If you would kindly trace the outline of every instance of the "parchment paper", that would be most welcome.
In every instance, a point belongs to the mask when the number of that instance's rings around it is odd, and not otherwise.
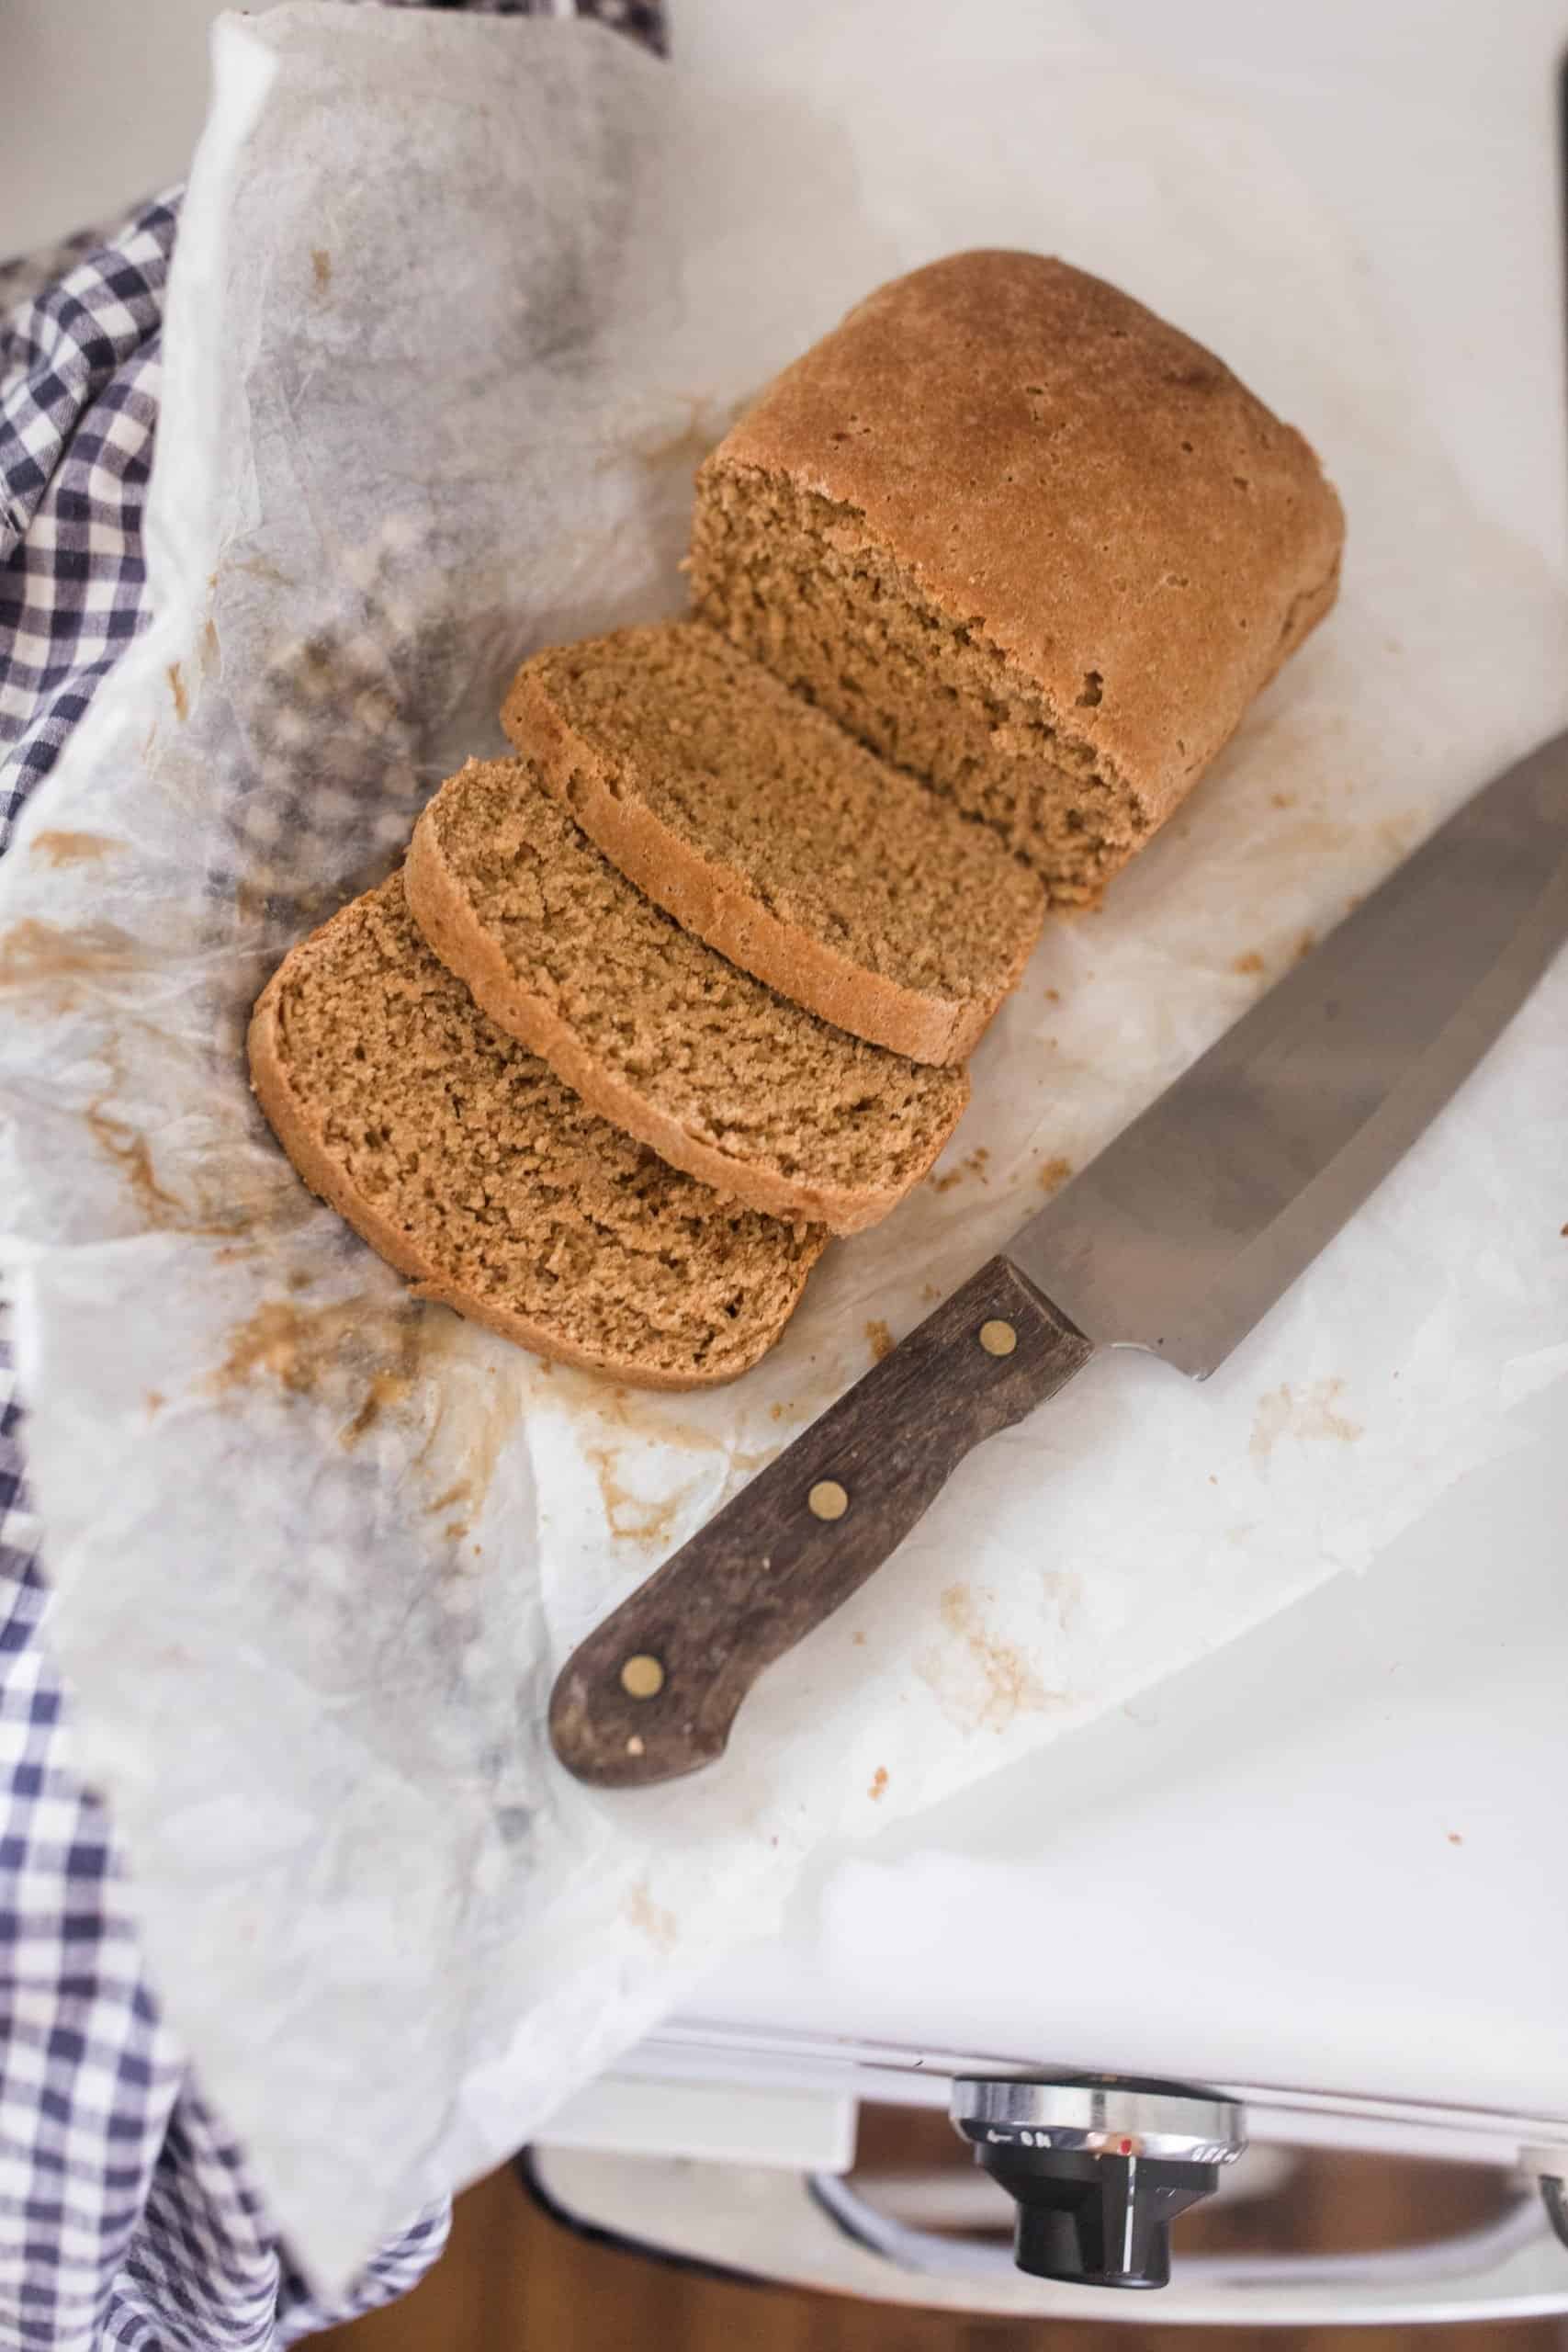
[[[663,68],[594,27],[316,6],[220,25],[216,102],[190,187],[175,271],[149,536],[156,617],[74,736],[0,876],[5,1216],[54,1611],[86,1768],[110,1797],[166,2004],[304,2263],[330,2284],[416,2199],[495,2161],[776,1906],[807,1849],[923,1804],[1085,1720],[1348,1566],[1358,1568],[1467,1466],[1510,1444],[1509,1403],[1568,1369],[1561,969],[1433,1133],[1261,1332],[1203,1389],[1135,1356],[1102,1363],[1043,1416],[974,1457],[896,1563],[759,1691],[726,1762],[685,1786],[612,1800],[578,1790],[547,1757],[542,1702],[565,1648],[1166,1082],[1470,787],[1567,717],[1559,592],[1465,510],[1359,297],[1354,255],[1240,118],[1111,70],[1056,6],[797,6],[787,53],[761,0],[691,15],[688,68]],[[545,1367],[405,1293],[293,1180],[249,1102],[239,1046],[249,1002],[285,944],[389,864],[423,796],[466,752],[487,750],[510,667],[536,644],[675,608],[692,466],[752,389],[883,277],[982,240],[1055,250],[1116,278],[1213,345],[1322,447],[1350,515],[1345,599],[1196,797],[1094,918],[1059,922],[976,1061],[976,1102],[937,1177],[879,1230],[832,1250],[777,1354],[731,1392],[657,1402]]]

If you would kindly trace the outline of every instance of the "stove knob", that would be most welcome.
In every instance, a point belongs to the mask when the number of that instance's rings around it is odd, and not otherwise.
[[[1179,2215],[1214,2189],[1221,2166],[1235,2161],[1246,2151],[1243,2109],[1211,2090],[1146,2078],[1094,2075],[1049,2077],[959,2078],[953,2083],[951,2113],[956,2130],[975,2145],[976,2160],[1016,2200],[1015,2259],[1020,2269],[1048,2279],[1105,2288],[1147,2289],[1166,2286],[1170,2275],[1169,2226]]]

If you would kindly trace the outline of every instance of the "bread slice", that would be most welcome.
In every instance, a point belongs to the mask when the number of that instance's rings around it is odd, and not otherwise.
[[[992,834],[924,786],[877,759],[716,631],[690,622],[638,628],[534,656],[518,673],[502,715],[510,734],[605,856],[683,927],[795,1002],[857,1036],[928,1063],[963,1061],[1019,977],[1038,935],[1045,907],[1040,885]]]
[[[777,1340],[827,1239],[820,1228],[788,1225],[720,1199],[599,1118],[537,1058],[496,1027],[428,948],[409,914],[397,875],[297,945],[263,991],[251,1022],[248,1048],[255,1094],[300,1177],[418,1290],[542,1355],[609,1374],[628,1385],[679,1390],[726,1382],[749,1369]]]
[[[969,1097],[966,1074],[896,1057],[822,1023],[728,962],[652,904],[603,856],[547,790],[531,762],[470,763],[441,789],[416,824],[405,874],[410,909],[432,946],[500,1025],[532,1047],[596,1110],[699,1179],[773,1214],[818,1219],[839,1232],[855,1231],[883,1217],[930,1169]]]
[[[1343,534],[1341,508],[1311,448],[1210,353],[1113,287],[1051,258],[985,250],[948,257],[879,289],[767,389],[700,470],[691,561],[694,611],[890,761],[930,779],[1030,861],[1055,901],[1093,903],[1117,868],[1168,819],[1238,724],[1249,702],[1335,601]]]

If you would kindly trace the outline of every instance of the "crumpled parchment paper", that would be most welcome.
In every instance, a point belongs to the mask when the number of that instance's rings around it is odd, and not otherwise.
[[[1101,1711],[1345,1567],[1359,1567],[1466,1467],[1510,1444],[1509,1403],[1564,1371],[1562,969],[1431,1134],[1263,1329],[1201,1389],[1136,1356],[1104,1361],[1038,1419],[974,1456],[896,1563],[758,1690],[725,1763],[690,1783],[617,1800],[585,1793],[552,1766],[541,1728],[548,1680],[569,1645],[1174,1075],[1462,794],[1568,716],[1559,591],[1464,507],[1360,299],[1353,254],[1240,117],[1113,70],[1055,6],[942,10],[918,0],[796,6],[785,46],[759,0],[692,14],[687,68],[663,68],[595,27],[317,6],[220,24],[215,105],[191,183],[175,271],[149,544],[157,616],[74,736],[0,876],[0,1183],[54,1611],[86,1767],[110,1797],[166,2003],[306,2267],[334,2282],[413,2200],[497,2159],[774,1909],[808,1848],[926,1803]],[[463,755],[498,744],[493,713],[513,664],[539,643],[675,609],[692,466],[753,389],[882,277],[977,241],[1053,249],[1114,277],[1212,344],[1323,449],[1350,516],[1344,602],[1100,917],[1056,922],[976,1060],[975,1105],[937,1175],[881,1229],[832,1250],[777,1354],[733,1391],[655,1401],[542,1365],[405,1292],[296,1182],[248,1099],[240,1046],[249,1002],[287,944],[389,865],[424,795]]]

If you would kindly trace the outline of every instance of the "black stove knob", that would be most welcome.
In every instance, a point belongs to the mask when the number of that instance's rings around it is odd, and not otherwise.
[[[975,2145],[976,2161],[1012,2196],[1018,2206],[1014,2259],[1030,2274],[1066,2283],[1135,2290],[1163,2287],[1170,2278],[1170,2223],[1216,2188],[1220,2167],[1239,2158],[1246,2146],[1241,2109],[1212,2091],[1145,2078],[1076,2075],[1047,2078],[959,2078],[953,2086],[952,2114],[956,2129]]]

